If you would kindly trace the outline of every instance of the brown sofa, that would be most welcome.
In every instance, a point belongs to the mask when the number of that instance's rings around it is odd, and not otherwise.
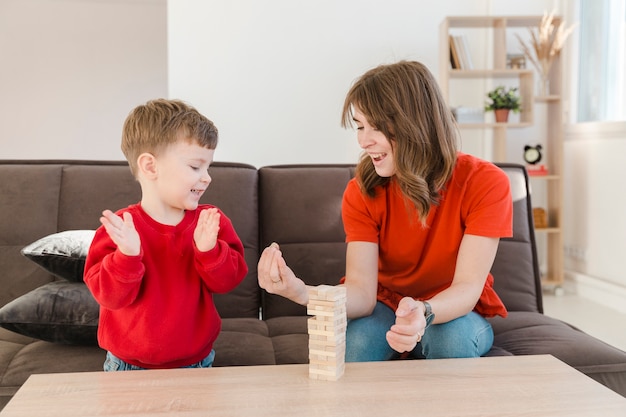
[[[140,200],[140,191],[125,162],[85,161],[0,161],[0,307],[0,409],[32,373],[101,371],[105,353],[96,345],[97,306],[80,281],[82,254],[33,253],[31,243],[63,231],[96,229],[100,213],[104,208],[117,209]],[[256,168],[237,163],[215,163],[210,170],[213,181],[203,200],[219,206],[231,219],[244,245],[249,274],[238,288],[229,294],[216,295],[216,303],[223,318],[223,329],[217,341],[215,366],[266,365],[308,362],[306,309],[289,301],[266,293],[258,287],[256,269],[259,252],[272,241],[279,242],[290,267],[309,284],[337,284],[344,271],[345,244],[340,211],[343,188],[355,172],[352,165],[297,165]],[[526,172],[520,165],[500,165],[510,176],[514,201],[514,237],[501,242],[493,269],[496,289],[510,311],[509,318],[492,320],[495,332],[495,344],[489,355],[551,354],[626,397],[626,353],[608,345],[563,322],[544,316]],[[44,268],[52,269],[42,259],[53,263],[66,262],[64,272],[49,273]],[[28,246],[30,259],[20,252]],[[65,276],[71,266],[72,277]]]

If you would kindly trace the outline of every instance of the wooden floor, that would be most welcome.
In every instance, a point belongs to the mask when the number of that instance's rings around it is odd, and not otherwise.
[[[566,291],[564,295],[555,295],[551,293],[544,293],[543,297],[544,301],[544,313],[549,316],[555,318],[565,321],[594,336],[614,346],[626,351],[626,315],[576,294],[570,291]]]

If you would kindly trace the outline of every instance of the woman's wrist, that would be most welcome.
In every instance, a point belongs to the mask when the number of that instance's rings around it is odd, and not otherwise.
[[[309,301],[309,297],[308,286],[301,280],[299,280],[300,285],[298,285],[298,288],[294,297],[290,298],[290,299],[298,304],[306,306],[307,305]]]

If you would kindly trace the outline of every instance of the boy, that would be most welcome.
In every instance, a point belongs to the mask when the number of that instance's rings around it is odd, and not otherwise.
[[[99,345],[108,351],[104,371],[189,367],[211,367],[214,357],[213,344],[221,328],[221,320],[213,303],[212,294],[231,291],[240,283],[248,271],[243,254],[243,246],[230,221],[217,207],[199,204],[200,198],[212,180],[208,172],[218,140],[218,132],[214,124],[195,109],[180,101],[159,99],[139,106],[130,113],[123,126],[122,150],[129,163],[131,171],[140,184],[142,192],[141,201],[117,212],[104,211],[86,260],[84,281],[100,305],[100,317],[98,335]]]

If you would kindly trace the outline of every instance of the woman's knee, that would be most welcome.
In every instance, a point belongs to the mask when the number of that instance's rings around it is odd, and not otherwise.
[[[476,313],[473,312],[467,315],[446,323],[430,326],[423,338],[422,343],[423,355],[429,359],[478,357],[484,355],[490,350],[494,339],[492,327],[485,319]]]
[[[395,314],[390,308],[381,303],[378,303],[373,313],[369,316],[351,320],[348,322],[346,336],[346,351],[345,358],[346,362],[354,362],[381,361],[391,359],[395,353],[386,340],[386,334],[395,320]]]

